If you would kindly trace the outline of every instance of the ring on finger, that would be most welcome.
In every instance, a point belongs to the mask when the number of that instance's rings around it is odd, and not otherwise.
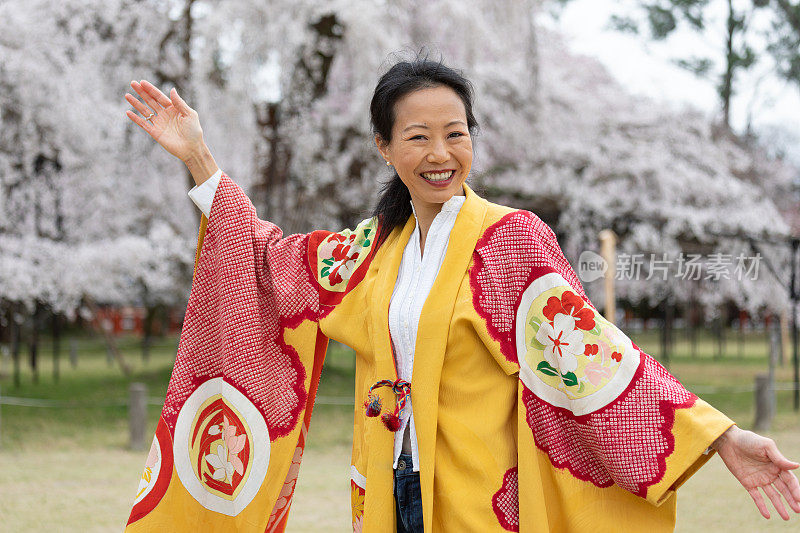
[[[146,120],[150,121],[155,115],[155,113],[150,113],[150,115],[146,117],[145,116],[145,121]]]

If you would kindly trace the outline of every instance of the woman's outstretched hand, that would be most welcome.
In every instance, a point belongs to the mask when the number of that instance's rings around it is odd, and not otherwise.
[[[781,499],[781,494],[795,513],[800,513],[800,482],[791,470],[798,468],[800,464],[786,459],[778,449],[774,441],[743,429],[733,426],[712,444],[730,471],[749,493],[764,518],[770,518],[770,513],[759,490],[763,490],[783,519],[788,521],[789,517]]]
[[[187,105],[174,88],[170,92],[169,98],[157,88],[146,80],[140,82],[132,81],[131,86],[144,101],[144,103],[129,93],[124,94],[126,99],[142,116],[128,110],[126,113],[129,119],[138,125],[171,154],[185,162],[203,146],[203,134],[198,117],[198,113]],[[153,115],[149,121],[142,117],[147,117],[152,113]]]

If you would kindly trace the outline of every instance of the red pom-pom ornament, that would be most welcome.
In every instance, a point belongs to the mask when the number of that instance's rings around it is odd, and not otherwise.
[[[375,395],[376,396],[370,396],[364,403],[365,408],[367,417],[375,417],[379,415],[381,411],[381,400],[379,396]]]
[[[382,414],[381,419],[386,428],[393,432],[399,431],[401,424],[401,420],[399,415],[405,407],[407,397],[410,393],[410,383],[401,379],[393,380],[381,380],[377,382],[370,387],[367,399],[364,403],[366,417],[377,417],[381,412],[381,398],[376,394],[371,393],[376,389],[382,387],[390,387],[396,398],[395,412]]]
[[[401,425],[401,421],[399,417],[395,414],[386,413],[382,415],[381,419],[384,424],[390,431],[395,432],[399,430]]]

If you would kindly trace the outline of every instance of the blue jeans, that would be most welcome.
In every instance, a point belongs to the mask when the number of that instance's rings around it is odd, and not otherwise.
[[[398,467],[394,472],[394,491],[396,504],[397,524],[397,533],[422,533],[424,530],[419,472],[413,472],[412,455],[400,453]]]

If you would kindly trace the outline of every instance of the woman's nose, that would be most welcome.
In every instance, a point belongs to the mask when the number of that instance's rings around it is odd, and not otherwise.
[[[431,147],[430,151],[428,155],[428,162],[433,163],[439,163],[447,161],[449,158],[447,147],[443,141],[436,141]]]

